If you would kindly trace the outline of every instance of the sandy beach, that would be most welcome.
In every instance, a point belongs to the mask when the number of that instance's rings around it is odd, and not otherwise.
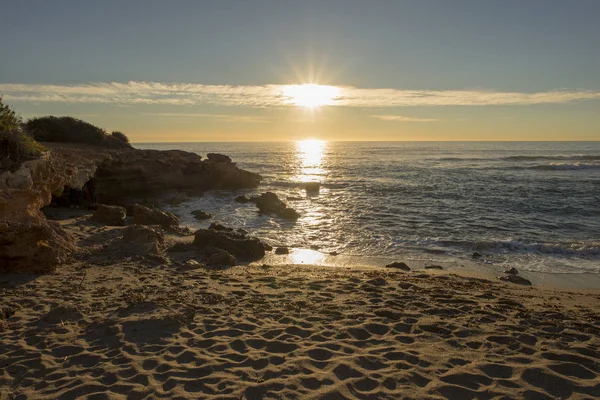
[[[451,272],[434,270],[405,272],[375,267],[331,267],[300,265],[265,265],[260,262],[218,270],[185,263],[186,254],[169,253],[169,257],[151,256],[127,256],[117,250],[122,228],[99,226],[81,216],[60,222],[76,239],[79,250],[71,262],[49,275],[3,275],[0,279],[1,330],[0,335],[0,399],[204,398],[259,399],[267,398],[380,399],[414,398],[481,399],[591,399],[600,397],[600,291],[580,291],[521,286],[495,280],[461,276]],[[186,239],[172,234],[165,236],[169,244]]]

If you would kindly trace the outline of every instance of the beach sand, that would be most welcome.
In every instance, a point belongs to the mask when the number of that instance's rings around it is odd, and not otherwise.
[[[254,264],[221,270],[184,268],[181,263],[154,257],[122,257],[118,252],[110,253],[102,243],[119,235],[119,229],[86,224],[80,219],[63,223],[76,235],[83,255],[53,274],[41,276],[0,275],[0,399],[109,398],[206,398],[249,399],[277,398],[370,399],[426,398],[469,399],[592,399],[600,397],[600,291],[582,291],[520,286],[489,279],[460,276],[447,271],[394,271],[384,268]]]

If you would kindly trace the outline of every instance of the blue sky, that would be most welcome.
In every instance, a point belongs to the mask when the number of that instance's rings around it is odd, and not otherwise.
[[[513,0],[499,1],[433,0],[383,1],[56,1],[1,1],[0,48],[0,93],[25,117],[47,114],[74,115],[110,129],[120,129],[140,141],[293,139],[308,136],[336,139],[429,140],[600,139],[600,23],[600,1]],[[310,82],[358,89],[350,102],[312,110],[271,102],[256,104],[266,85],[284,85]],[[230,92],[233,86],[243,98],[234,104],[197,97],[197,92]],[[112,87],[99,102],[98,93],[112,83],[134,83],[126,87]],[[512,93],[499,103],[488,99],[490,93]],[[159,103],[147,99],[170,97],[175,89],[179,100]],[[450,92],[459,91],[458,100],[438,102]],[[534,93],[545,101],[523,101],[524,96]],[[162,84],[160,94],[140,83]],[[425,94],[436,98],[432,101],[411,103]],[[74,87],[86,96],[64,95]],[[178,101],[192,90],[194,101]],[[380,99],[365,106],[365,98]],[[397,101],[410,94],[412,102]]]

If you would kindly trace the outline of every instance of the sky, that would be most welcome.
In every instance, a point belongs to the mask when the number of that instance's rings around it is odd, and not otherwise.
[[[25,118],[46,115],[71,115],[109,130],[121,130],[135,142],[269,141],[315,138],[329,140],[600,140],[600,0],[378,0],[366,1],[344,0],[297,1],[275,0],[218,1],[92,0],[0,0],[0,95]]]

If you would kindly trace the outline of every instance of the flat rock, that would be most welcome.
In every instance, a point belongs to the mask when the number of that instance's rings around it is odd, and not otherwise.
[[[125,225],[127,213],[125,207],[115,206],[111,206],[102,204],[98,204],[95,212],[90,219],[90,221],[101,223],[105,225],[112,226],[121,226]]]
[[[136,203],[133,207],[133,223],[139,225],[160,225],[164,227],[174,225],[179,225],[179,218],[170,212],[162,211],[158,209],[152,209]]]

